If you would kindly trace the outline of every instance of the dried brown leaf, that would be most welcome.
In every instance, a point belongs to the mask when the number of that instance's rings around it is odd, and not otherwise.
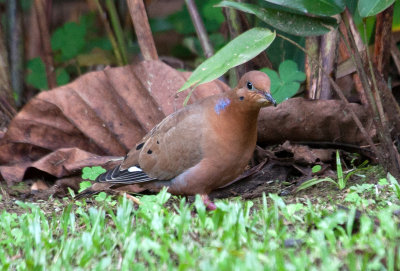
[[[180,72],[159,61],[145,61],[135,65],[113,68],[86,74],[69,84],[49,91],[43,92],[32,99],[18,114],[12,121],[7,132],[0,142],[0,173],[9,185],[22,180],[27,173],[33,168],[59,178],[78,174],[83,166],[103,165],[116,156],[124,156],[148,131],[165,117],[183,106],[183,102],[187,93],[176,93],[191,73]],[[220,81],[204,84],[198,88],[189,102],[230,89]]]

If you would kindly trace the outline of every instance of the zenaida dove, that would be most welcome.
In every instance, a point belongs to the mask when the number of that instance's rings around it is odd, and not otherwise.
[[[256,144],[257,132],[257,118],[261,108],[276,103],[270,92],[270,79],[265,73],[258,71],[252,71],[245,74],[240,80],[236,88],[230,91],[211,96],[183,108],[168,116],[151,130],[127,155],[121,165],[100,175],[92,186],[76,196],[78,198],[103,191],[113,189],[137,193],[147,190],[157,192],[166,186],[170,193],[178,195],[191,195],[200,194],[207,208],[212,210],[216,208],[214,204],[208,197],[208,193],[231,182],[243,172],[253,153]]]

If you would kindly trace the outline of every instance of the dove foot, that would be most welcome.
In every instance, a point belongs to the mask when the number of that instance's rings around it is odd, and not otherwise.
[[[215,204],[211,201],[207,194],[202,194],[201,197],[207,209],[207,210],[211,211],[216,209],[217,208]]]

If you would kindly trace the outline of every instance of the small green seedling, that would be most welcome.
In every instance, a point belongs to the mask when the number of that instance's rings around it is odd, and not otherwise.
[[[92,185],[90,181],[84,181],[79,184],[80,186],[80,188],[78,192],[80,193],[81,192],[88,188]]]
[[[312,173],[314,174],[320,172],[322,168],[321,165],[316,165],[312,167]]]
[[[276,71],[266,68],[260,69],[270,77],[271,81],[271,94],[279,104],[280,103],[289,98],[293,97],[298,91],[300,87],[300,83],[306,79],[305,73],[299,71],[296,62],[289,60],[284,60],[279,66],[279,76]]]
[[[95,196],[95,200],[98,202],[106,203],[112,206],[116,205],[117,203],[117,201],[112,199],[112,196],[104,192],[101,192]]]
[[[346,195],[345,200],[345,201],[353,203],[357,205],[369,206],[370,204],[374,204],[376,200],[370,199],[368,199],[364,198],[366,194],[371,193],[374,189],[375,185],[374,184],[364,183],[365,184],[357,185],[349,187],[350,192]],[[362,197],[360,196],[365,195]]]
[[[84,167],[82,170],[82,179],[94,181],[99,175],[105,172],[106,172],[106,170],[100,166],[95,166],[91,167]],[[92,185],[90,181],[84,181],[80,183],[79,193],[90,187]]]
[[[387,178],[389,181],[398,199],[400,199],[400,186],[398,182],[395,177],[394,177],[389,173],[387,173]]]
[[[93,181],[101,174],[105,172],[106,172],[106,170],[100,166],[96,166],[92,167],[84,167],[82,170],[82,178],[84,179],[88,179]]]
[[[368,164],[368,161],[364,161],[360,166],[347,173],[345,177],[344,175],[339,152],[337,149],[336,154],[337,176],[337,181],[336,181],[329,177],[321,178],[322,179],[314,178],[313,178],[303,183],[298,187],[297,191],[300,191],[320,183],[323,182],[330,182],[334,184],[341,190],[345,188],[348,181],[350,177],[358,171],[366,169],[366,165]],[[320,170],[316,171],[318,169],[317,165],[313,167],[312,172],[315,173],[319,171]]]

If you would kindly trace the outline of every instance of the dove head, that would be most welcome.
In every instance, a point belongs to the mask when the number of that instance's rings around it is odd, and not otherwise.
[[[253,107],[259,107],[257,108],[265,107],[271,105],[276,106],[276,100],[271,96],[270,89],[271,82],[269,77],[265,73],[258,71],[252,71],[248,72],[242,76],[235,90],[239,100],[244,103],[247,103]]]

